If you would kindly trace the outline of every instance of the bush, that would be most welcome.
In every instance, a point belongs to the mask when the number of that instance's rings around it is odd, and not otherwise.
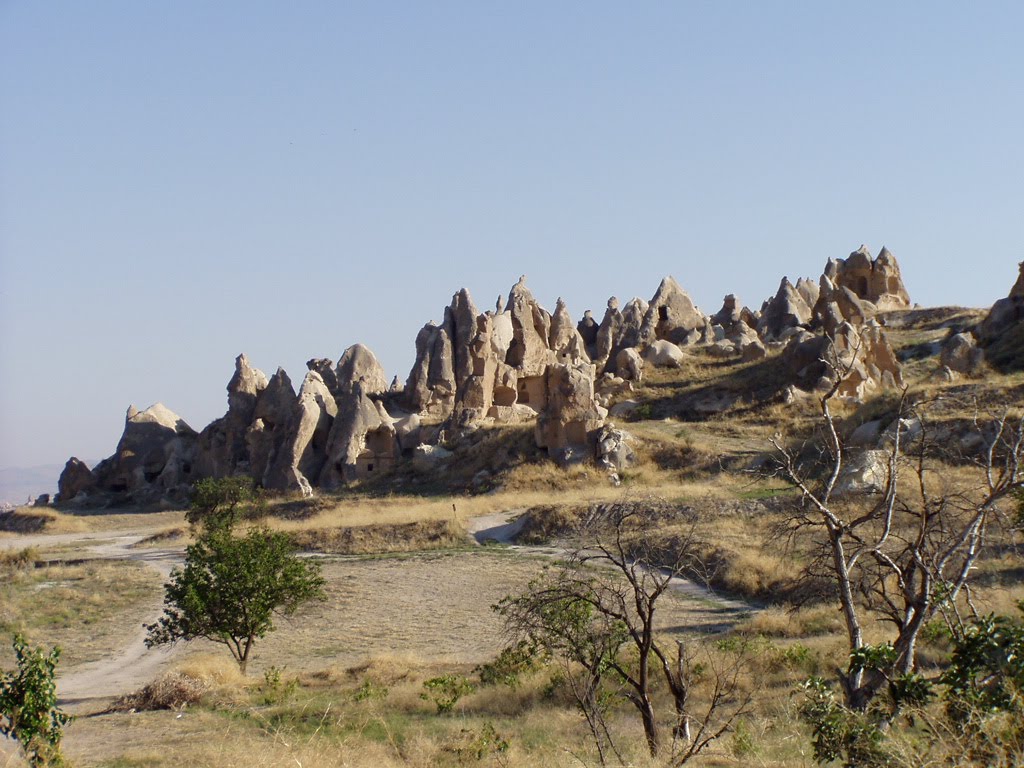
[[[72,719],[57,707],[55,672],[61,649],[54,647],[47,654],[42,648],[30,649],[22,635],[15,635],[13,643],[17,667],[16,672],[0,673],[0,735],[12,738],[20,744],[32,766],[63,766],[61,747],[63,727]]]
[[[445,714],[451,712],[456,704],[462,697],[475,691],[475,687],[466,677],[459,675],[450,674],[426,680],[423,684],[427,691],[420,695],[423,700],[431,700],[436,704],[438,714]]]

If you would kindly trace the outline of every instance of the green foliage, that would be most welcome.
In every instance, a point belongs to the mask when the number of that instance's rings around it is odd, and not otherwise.
[[[509,749],[509,742],[500,734],[496,730],[490,721],[486,721],[478,733],[470,730],[464,730],[463,734],[467,737],[467,743],[455,750],[461,761],[471,760],[479,762],[489,757],[499,761]]]
[[[186,520],[192,525],[210,529],[222,527],[231,527],[243,517],[257,517],[263,508],[263,499],[252,478],[245,476],[218,478],[208,478],[198,481],[193,488],[189,510],[186,513]]]
[[[974,623],[956,643],[949,668],[941,680],[949,687],[946,696],[948,715],[955,721],[964,722],[972,713],[991,713],[1019,708],[1024,687],[1024,622],[1007,616],[990,615],[977,619]]]
[[[16,672],[6,673],[0,672],[0,735],[15,739],[24,750],[31,766],[58,766],[63,764],[60,746],[64,726],[72,719],[58,708],[56,695],[55,672],[60,654],[59,648],[52,648],[47,654],[42,648],[30,649],[24,638],[16,634],[13,643],[17,667]]]
[[[244,673],[253,643],[274,629],[274,615],[290,616],[307,601],[325,599],[320,566],[316,561],[296,557],[291,540],[284,534],[263,528],[250,529],[245,536],[236,537],[230,526],[210,528],[194,543],[187,548],[184,568],[172,570],[171,579],[165,586],[165,612],[158,622],[148,626],[147,646],[203,638],[226,645]]]
[[[461,675],[450,674],[426,680],[422,685],[428,690],[420,695],[423,700],[431,700],[435,703],[438,714],[450,713],[456,704],[462,697],[476,691],[475,686],[465,677]]]
[[[1019,765],[1024,757],[1024,621],[1006,616],[990,615],[973,620],[972,627],[952,638],[953,648],[946,671],[934,682],[917,673],[894,675],[895,652],[890,644],[866,646],[851,653],[849,670],[881,673],[888,682],[886,702],[880,697],[865,711],[855,711],[839,702],[830,686],[820,678],[810,678],[803,686],[804,700],[799,713],[811,727],[815,758],[822,764],[841,759],[847,766],[886,766],[896,764],[889,742],[901,727],[914,727],[915,717],[935,698],[938,684],[942,691],[944,718],[931,719],[928,733],[933,739],[955,737],[946,747],[962,765]]]
[[[381,700],[386,699],[390,692],[389,688],[385,686],[377,684],[370,680],[365,680],[352,696],[355,701],[366,701],[378,699]]]
[[[865,645],[850,652],[849,660],[849,671],[853,673],[866,670],[886,673],[892,669],[898,660],[898,655],[891,643],[886,642],[878,645]]]
[[[818,763],[823,764],[842,759],[845,766],[872,767],[890,766],[894,761],[884,747],[885,733],[874,717],[867,713],[851,710],[838,701],[832,688],[821,678],[812,677],[803,684],[804,700],[800,708],[801,718],[811,726],[814,755]]]
[[[478,666],[474,671],[479,677],[481,684],[486,685],[493,685],[502,684],[514,689],[518,687],[521,675],[535,669],[537,665],[537,657],[536,648],[526,641],[520,641],[515,644],[504,648],[494,660]]]
[[[263,704],[270,705],[284,702],[291,698],[298,688],[299,683],[295,677],[285,682],[282,668],[273,665],[264,671],[264,681],[259,688],[260,696]]]

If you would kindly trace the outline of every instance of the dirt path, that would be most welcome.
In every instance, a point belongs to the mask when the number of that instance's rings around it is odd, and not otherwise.
[[[113,698],[137,690],[154,679],[181,650],[178,645],[149,650],[145,646],[145,629],[140,627],[127,645],[109,657],[68,669],[62,669],[57,678],[58,697],[62,705],[71,706],[92,700]],[[178,549],[136,549],[132,547],[152,532],[136,529],[89,533],[35,534],[0,540],[0,549],[35,547],[41,548],[81,544],[86,557],[94,559],[129,560],[142,563],[157,570],[165,582],[173,567],[182,562],[182,551]],[[147,622],[154,622],[162,613],[162,595],[152,603]]]
[[[517,545],[513,543],[515,537],[522,529],[526,521],[523,509],[502,512],[469,519],[468,530],[477,544],[497,543],[506,545],[525,554],[545,555],[561,559],[567,554],[567,550],[551,546],[546,547]],[[701,601],[713,604],[721,617],[721,625],[713,628],[726,629],[740,619],[761,609],[757,606],[740,600],[724,597],[703,585],[688,579],[673,577],[670,581],[670,590]]]
[[[57,683],[58,695],[62,704],[71,705],[95,699],[105,699],[120,696],[138,689],[152,681],[181,650],[180,644],[148,650],[145,645],[146,630],[141,626],[128,645],[112,656],[71,669],[59,677]],[[104,544],[89,547],[89,551],[98,559],[121,559],[139,562],[157,570],[164,581],[168,579],[172,568],[183,561],[182,551],[167,549],[135,549],[131,548],[145,537],[137,532],[113,536],[109,534],[102,537]],[[155,622],[163,612],[162,596],[153,603],[147,623]]]

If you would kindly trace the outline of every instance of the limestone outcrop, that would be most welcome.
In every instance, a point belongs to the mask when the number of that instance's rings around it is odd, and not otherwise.
[[[958,333],[950,336],[943,343],[940,355],[940,365],[952,372],[970,375],[978,373],[984,362],[984,350],[978,346],[976,341],[970,333]]]
[[[880,388],[902,386],[901,367],[880,326],[872,320],[859,327],[849,322],[842,323],[833,334],[817,335],[802,331],[792,338],[782,353],[789,375],[804,389],[822,389],[831,386],[840,372],[846,372],[837,394],[843,397],[860,401]]]
[[[612,296],[599,323],[589,309],[577,323],[561,297],[551,314],[532,296],[524,275],[490,311],[479,311],[465,288],[454,293],[439,322],[424,325],[415,338],[415,360],[404,383],[389,379],[373,352],[361,343],[347,347],[336,364],[330,358],[312,358],[298,394],[283,368],[268,377],[240,354],[227,387],[228,410],[198,433],[160,403],[142,412],[130,408],[116,453],[91,470],[77,459],[70,460],[61,476],[58,502],[112,499],[150,500],[184,492],[195,479],[246,474],[268,489],[309,493],[370,478],[420,454],[441,455],[441,442],[462,440],[485,425],[533,422],[536,445],[562,464],[593,459],[615,471],[633,454],[624,436],[606,423],[609,408],[634,395],[652,368],[682,368],[688,346],[697,360],[717,357],[719,366],[754,364],[783,350],[781,367],[783,387],[795,383],[806,390],[827,385],[834,374],[822,357],[851,368],[840,394],[859,399],[878,388],[900,384],[900,365],[874,317],[881,311],[910,305],[895,259],[885,248],[876,260],[863,247],[844,260],[830,260],[819,282],[782,280],[775,295],[754,313],[729,294],[716,314],[706,317],[674,278],[665,276],[649,303],[636,297],[622,305]],[[1024,312],[1024,267],[1009,297],[997,303],[977,332],[982,347],[1020,325]],[[770,394],[714,391],[701,387],[681,411],[700,418]],[[942,360],[952,372],[974,368],[980,353],[963,334],[949,341]],[[420,467],[441,465],[419,458]]]
[[[126,414],[124,430],[113,455],[99,463],[93,470],[96,489],[115,495],[139,495],[143,491],[157,496],[176,491],[192,482],[195,476],[195,463],[197,447],[197,434],[187,423],[160,402],[141,412],[131,405]]]
[[[661,282],[645,313],[640,330],[639,339],[642,343],[648,343],[658,340],[666,340],[678,345],[692,343],[693,333],[704,326],[706,318],[695,305],[690,297],[672,276],[666,276]]]
[[[392,467],[400,453],[394,422],[381,403],[370,399],[359,383],[355,383],[351,392],[339,405],[327,442],[324,466],[319,478],[319,486],[328,489],[336,488],[346,483],[378,474]]]
[[[75,499],[85,497],[97,488],[97,478],[88,466],[82,461],[76,457],[71,457],[67,462],[58,481],[58,492],[54,500],[57,504],[70,502]]]
[[[760,336],[766,339],[780,339],[788,337],[795,329],[808,327],[812,317],[812,309],[807,300],[811,294],[807,291],[801,292],[784,276],[774,297],[764,304],[757,330]],[[807,281],[801,281],[805,286]]]
[[[1024,322],[1024,261],[1019,264],[1019,273],[1016,281],[1007,297],[996,301],[978,328],[978,336],[983,345],[991,344],[1000,337]]]
[[[603,426],[607,412],[596,403],[594,386],[595,378],[594,366],[586,364],[574,365],[553,364],[547,367],[544,379],[545,407],[538,417],[535,428],[535,437],[538,447],[546,449],[549,455],[564,466],[582,461],[592,460],[599,430]]]
[[[870,251],[863,244],[859,249],[851,253],[847,259],[830,260],[826,265],[825,274],[836,286],[848,288],[860,299],[870,302],[880,311],[910,308],[911,304],[909,295],[904,285],[899,267],[895,258],[887,248],[883,247],[877,258],[872,259]]]

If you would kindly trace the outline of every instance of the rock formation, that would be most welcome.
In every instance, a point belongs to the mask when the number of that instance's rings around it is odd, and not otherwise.
[[[650,343],[656,340],[666,340],[678,345],[692,343],[694,332],[704,326],[706,318],[697,308],[689,296],[672,276],[667,276],[661,282],[645,313],[640,330],[639,339],[642,343]]]
[[[264,479],[265,487],[280,490],[303,490],[319,482],[319,478],[327,457],[326,450],[333,422],[338,412],[336,400],[319,373],[311,368],[306,375],[292,409],[288,430]]]
[[[85,497],[97,487],[97,478],[85,463],[75,457],[71,457],[67,462],[58,481],[58,492],[54,501],[59,504],[70,502],[75,499]]]
[[[764,304],[757,330],[764,339],[783,339],[796,329],[809,326],[812,316],[812,310],[805,297],[808,293],[799,291],[784,277],[775,296]]]
[[[1003,371],[1024,370],[1024,261],[1019,266],[1019,275],[1008,296],[995,302],[989,312],[976,331],[980,344],[984,348],[986,357],[992,367]]]
[[[783,352],[783,358],[790,375],[803,389],[824,388],[832,385],[840,372],[846,373],[837,394],[843,397],[860,400],[881,387],[896,387],[902,384],[901,367],[880,326],[872,320],[859,327],[849,322],[842,323],[833,334],[815,335],[805,331],[793,337]]]
[[[454,293],[439,325],[429,321],[416,335],[416,359],[404,384],[389,380],[375,355],[361,343],[348,347],[338,360],[312,358],[298,394],[283,368],[269,378],[240,354],[227,387],[228,410],[198,434],[161,404],[141,412],[130,408],[116,453],[92,469],[72,458],[61,475],[58,502],[130,498],[140,501],[184,493],[195,479],[247,474],[267,489],[311,494],[314,488],[334,488],[378,475],[404,459],[420,456],[419,467],[437,467],[444,440],[458,441],[484,425],[534,422],[535,444],[562,464],[593,459],[615,470],[633,454],[623,436],[605,423],[608,408],[640,386],[647,366],[681,368],[685,358],[681,348],[692,344],[694,356],[719,358],[721,366],[756,363],[783,348],[785,382],[809,389],[827,384],[835,372],[820,361],[826,356],[851,370],[841,394],[859,399],[878,387],[900,383],[900,366],[874,316],[879,309],[909,304],[895,260],[885,249],[874,261],[864,248],[844,260],[830,261],[819,283],[784,280],[759,314],[741,306],[734,295],[726,296],[721,311],[707,318],[672,277],[663,278],[650,303],[636,297],[622,306],[612,297],[599,324],[588,310],[577,324],[560,297],[552,314],[539,305],[522,277],[491,311],[479,312],[466,289]],[[997,303],[978,333],[984,343],[1024,317],[1024,267],[1010,297]],[[726,410],[751,393],[700,390],[684,411],[700,417]],[[962,338],[948,347],[949,366],[958,371],[976,357]]]
[[[862,245],[858,250],[851,253],[847,259],[829,260],[825,269],[825,274],[836,286],[848,288],[859,298],[872,304],[881,311],[907,308],[911,306],[910,298],[903,283],[899,267],[895,258],[887,248],[883,247],[877,258],[873,260],[868,249]]]
[[[1007,297],[996,301],[978,328],[978,336],[984,346],[995,341],[1002,335],[1008,332],[1024,321],[1024,262],[1020,262],[1019,267],[1019,273],[1016,281]]]
[[[197,446],[197,435],[191,427],[160,402],[143,411],[138,411],[133,405],[127,410],[124,431],[114,454],[97,465],[93,471],[96,481],[95,487],[105,491],[141,496],[140,492],[148,492],[155,496],[174,491],[192,482],[196,475],[195,469]]]
[[[393,420],[381,403],[372,401],[357,381],[350,394],[339,404],[338,414],[334,421],[328,438],[324,466],[319,478],[319,486],[329,489],[339,487],[345,483],[379,474],[393,466],[400,452]]]
[[[536,422],[535,436],[538,447],[546,449],[549,455],[564,466],[570,464],[593,459],[598,432],[603,425],[607,412],[596,403],[594,390],[595,374],[594,366],[585,364],[575,365],[555,364],[547,367],[544,379],[544,393],[545,405]]]

